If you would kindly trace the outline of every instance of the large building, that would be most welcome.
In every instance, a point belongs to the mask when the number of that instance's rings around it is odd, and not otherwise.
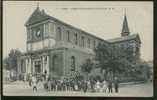
[[[26,75],[32,73],[32,74],[36,73],[41,74],[45,72],[46,71],[49,75],[57,77],[66,76],[73,72],[81,72],[81,70],[80,65],[83,64],[86,59],[89,59],[94,60],[94,56],[95,54],[93,50],[99,43],[107,43],[113,45],[118,45],[126,48],[131,46],[133,51],[132,55],[136,55],[138,59],[140,56],[140,46],[141,42],[138,34],[132,34],[131,36],[129,29],[127,21],[126,15],[124,16],[123,29],[122,27],[121,37],[109,40],[105,40],[97,37],[89,33],[77,28],[72,26],[46,14],[44,10],[40,10],[38,6],[28,20],[25,25],[27,30],[27,51],[24,55],[19,58],[18,63],[18,73],[20,74],[24,74]]]

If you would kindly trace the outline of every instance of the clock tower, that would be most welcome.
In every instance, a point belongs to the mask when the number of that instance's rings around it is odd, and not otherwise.
[[[41,12],[38,6],[35,11],[32,14],[28,20],[25,25],[27,29],[27,52],[37,51],[40,50],[52,48],[52,47],[55,43],[55,40],[53,34],[54,36],[53,27],[53,23],[50,19],[50,16],[47,15],[44,10],[41,10]]]

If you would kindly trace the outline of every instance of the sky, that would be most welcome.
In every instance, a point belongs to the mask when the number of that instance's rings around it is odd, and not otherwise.
[[[103,1],[49,1],[4,1],[3,4],[3,57],[7,56],[11,49],[18,49],[23,52],[26,52],[26,28],[24,25],[35,9],[36,9],[37,5],[41,8],[39,9],[44,9],[47,14],[56,18],[62,21],[72,25],[83,30],[99,37],[105,40],[114,38],[119,37],[122,29],[122,25],[124,17],[125,11],[127,18],[129,27],[131,34],[139,34],[142,43],[141,46],[141,58],[147,61],[153,60],[153,2],[144,1],[142,2],[128,1],[124,2],[120,1],[115,2]]]

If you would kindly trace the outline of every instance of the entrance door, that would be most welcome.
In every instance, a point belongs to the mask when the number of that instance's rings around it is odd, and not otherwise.
[[[35,64],[35,73],[41,73],[41,62],[40,61],[36,61]]]

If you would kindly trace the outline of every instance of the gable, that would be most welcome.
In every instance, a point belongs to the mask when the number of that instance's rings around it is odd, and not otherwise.
[[[40,10],[37,6],[36,10],[35,10],[27,21],[25,25],[27,26],[30,25],[40,22],[46,20],[50,18],[48,15],[44,13],[44,10],[40,11]]]

